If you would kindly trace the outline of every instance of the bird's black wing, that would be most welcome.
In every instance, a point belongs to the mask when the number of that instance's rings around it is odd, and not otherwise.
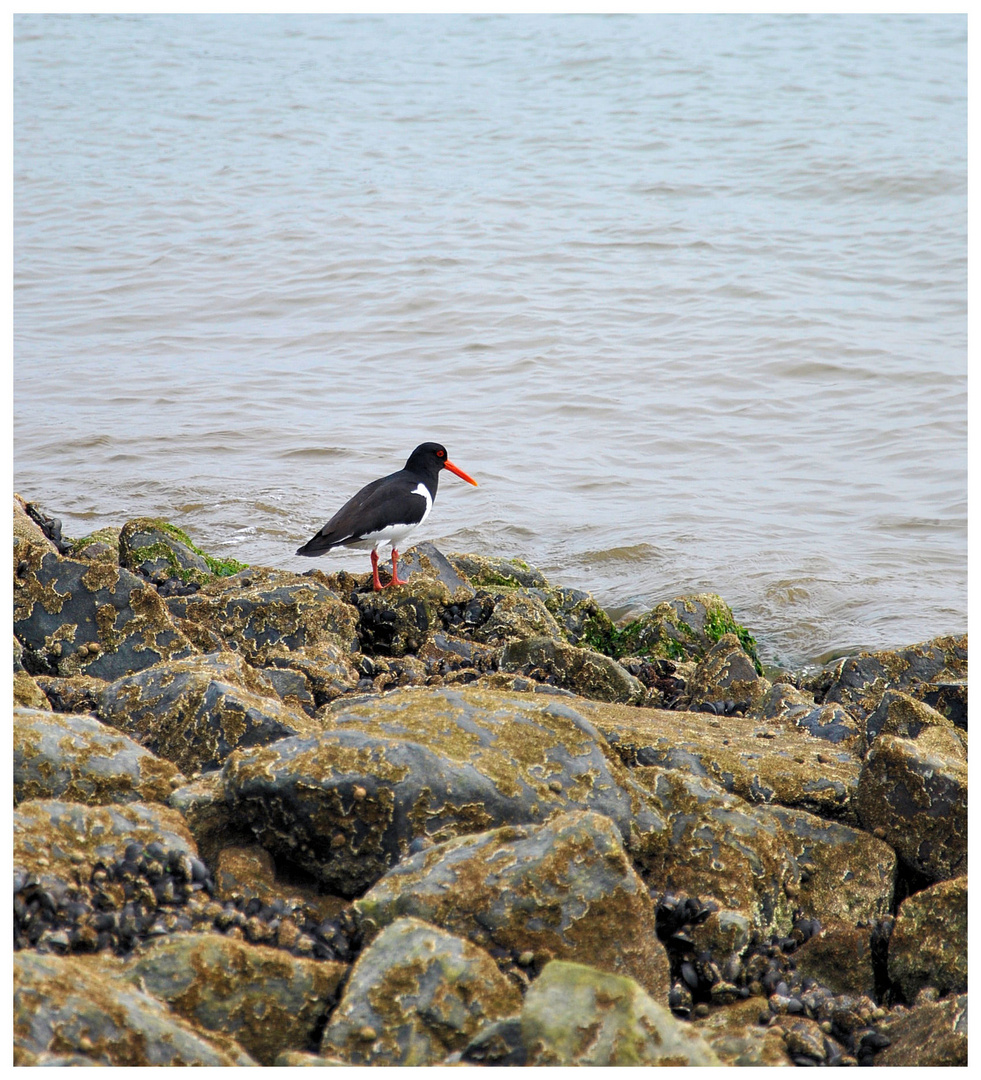
[[[414,524],[422,519],[427,505],[425,497],[407,489],[407,480],[401,472],[370,482],[340,508],[321,530],[295,553],[299,555],[316,556],[333,548],[358,541],[364,537],[378,532],[392,524]]]

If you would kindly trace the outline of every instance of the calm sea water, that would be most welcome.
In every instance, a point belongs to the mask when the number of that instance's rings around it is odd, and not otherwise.
[[[829,17],[106,17],[29,15],[14,18],[14,489],[61,517],[68,536],[150,513],[183,525],[206,551],[251,563],[309,570],[292,552],[361,484],[401,466],[416,442],[437,438],[480,484],[476,490],[446,473],[424,535],[446,549],[522,557],[624,616],[689,591],[719,591],[756,635],[766,660],[795,667],[837,650],[902,645],[966,628],[967,314],[967,25],[965,16]],[[367,571],[366,553],[339,553],[317,565]]]

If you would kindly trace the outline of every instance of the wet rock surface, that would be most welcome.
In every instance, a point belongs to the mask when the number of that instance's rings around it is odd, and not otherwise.
[[[687,1064],[766,1065],[964,1064],[967,1039],[967,640],[955,637],[841,659],[814,675],[762,670],[753,638],[718,596],[678,597],[619,627],[581,590],[557,587],[520,560],[445,554],[426,544],[402,558],[409,584],[375,594],[366,575],[286,572],[213,559],[170,523],[140,519],[68,539],[54,515],[14,497],[14,801],[15,1063],[22,1064],[536,1065]]]

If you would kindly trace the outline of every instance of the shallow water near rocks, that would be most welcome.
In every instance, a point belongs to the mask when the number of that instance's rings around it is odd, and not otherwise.
[[[179,524],[209,554],[289,569],[368,570],[366,553],[341,552],[313,562],[292,554],[363,483],[400,467],[417,442],[437,438],[481,486],[474,490],[446,473],[423,536],[445,550],[520,557],[624,616],[684,593],[718,591],[757,638],[764,661],[794,667],[859,647],[897,647],[966,628],[966,19],[962,16],[789,17],[24,17],[14,19],[14,489],[62,518],[67,536],[151,514]]]

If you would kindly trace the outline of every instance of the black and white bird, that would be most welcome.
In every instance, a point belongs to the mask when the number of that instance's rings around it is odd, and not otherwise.
[[[398,549],[407,536],[427,519],[436,497],[440,470],[446,468],[475,487],[478,483],[448,460],[446,449],[438,443],[426,442],[416,447],[401,470],[369,483],[355,495],[305,544],[297,550],[296,555],[315,557],[340,546],[371,549],[374,590],[383,589],[378,572],[378,550],[391,545],[392,577],[389,586],[405,584],[397,572]]]

